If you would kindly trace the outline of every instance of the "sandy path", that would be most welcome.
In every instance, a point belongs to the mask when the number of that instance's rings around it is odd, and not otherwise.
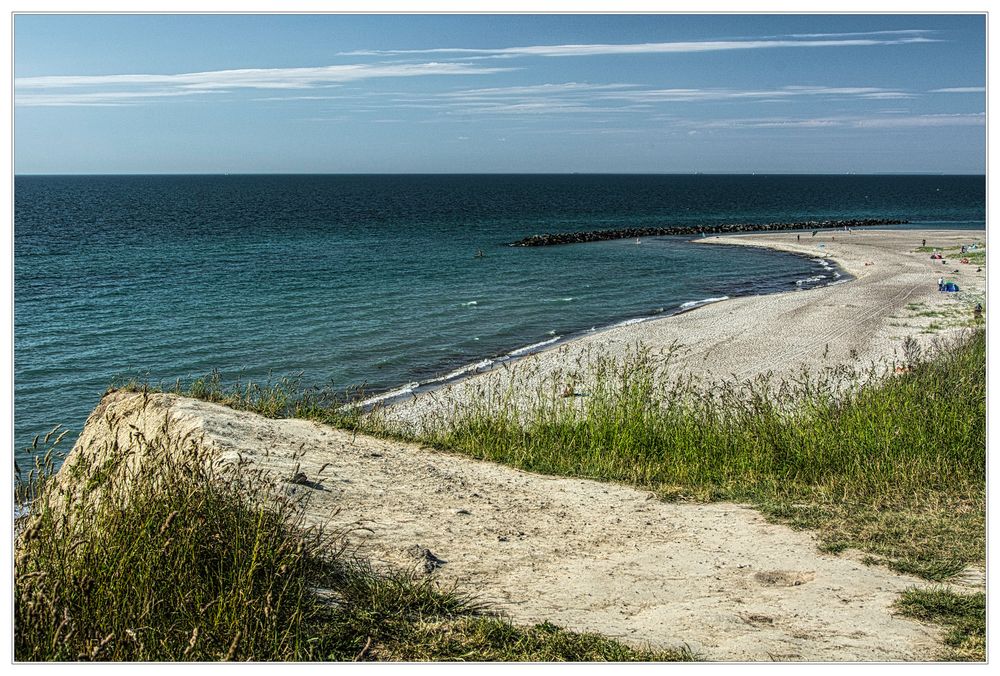
[[[431,572],[440,583],[475,593],[522,624],[547,620],[572,630],[597,632],[636,644],[670,648],[687,644],[706,660],[880,661],[930,659],[937,648],[940,629],[894,615],[890,607],[900,591],[924,582],[877,567],[867,567],[849,556],[820,555],[811,534],[768,523],[753,510],[734,504],[683,505],[662,503],[646,492],[613,484],[536,475],[498,465],[435,452],[412,445],[364,438],[302,420],[275,420],[173,395],[153,395],[144,407],[142,394],[112,393],[85,427],[77,448],[97,448],[110,435],[105,420],[120,417],[123,442],[133,426],[147,435],[161,434],[164,415],[170,418],[169,433],[178,439],[191,432],[228,459],[241,458],[305,500],[308,520],[334,530],[348,530],[356,554],[386,564]],[[282,483],[300,470],[319,488]]]
[[[743,379],[770,372],[780,377],[847,363],[862,367],[902,356],[902,342],[909,335],[924,344],[949,331],[949,326],[970,318],[973,301],[985,293],[985,269],[976,273],[976,265],[960,265],[958,256],[944,265],[915,250],[925,238],[928,246],[947,247],[986,241],[984,231],[872,230],[851,232],[825,232],[815,237],[790,233],[718,237],[698,241],[708,245],[762,246],[819,257],[827,257],[856,278],[852,281],[810,290],[738,298],[705,306],[691,312],[600,332],[391,406],[383,412],[388,422],[414,428],[459,409],[477,390],[534,392],[554,381],[569,381],[593,355],[622,356],[638,342],[657,353],[676,347],[671,361],[675,373],[690,373],[709,380],[736,377]],[[955,279],[963,290],[961,294],[939,293],[936,282],[941,275]],[[925,316],[933,311],[948,314],[944,319]]]

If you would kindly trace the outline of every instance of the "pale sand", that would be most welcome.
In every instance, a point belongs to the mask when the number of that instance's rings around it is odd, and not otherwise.
[[[694,311],[594,333],[521,360],[395,404],[381,412],[389,424],[413,430],[460,411],[477,392],[517,392],[527,396],[538,391],[562,390],[585,372],[594,355],[621,359],[638,343],[658,354],[673,349],[671,373],[692,375],[709,380],[750,378],[770,372],[778,378],[846,363],[859,367],[901,359],[903,339],[910,335],[926,347],[933,339],[956,331],[955,325],[970,318],[977,299],[985,304],[985,268],[959,263],[960,257],[947,258],[947,266],[915,251],[926,238],[927,246],[946,247],[985,242],[985,231],[860,230],[822,233],[813,238],[806,231],[797,243],[796,233],[764,234],[718,237],[696,240],[707,245],[763,246],[831,260],[856,279],[810,290],[737,298],[700,307]],[[963,291],[957,294],[938,292],[937,279],[942,276],[955,279]],[[930,311],[950,313],[948,318],[917,316]],[[586,392],[586,384],[576,381],[577,391]]]
[[[357,554],[383,564],[424,570],[429,559],[411,554],[426,549],[444,563],[431,572],[441,584],[476,594],[520,624],[547,620],[572,630],[597,632],[635,644],[665,647],[689,646],[706,660],[894,661],[932,659],[941,646],[942,629],[898,616],[891,608],[901,591],[927,582],[861,563],[858,553],[820,554],[813,534],[770,523],[746,506],[722,503],[696,505],[663,503],[644,491],[614,484],[537,475],[402,443],[363,437],[302,420],[274,420],[172,395],[153,395],[144,407],[142,394],[111,393],[91,417],[73,453],[96,449],[109,439],[108,420],[121,418],[120,441],[124,447],[133,430],[157,436],[167,415],[171,437],[201,439],[227,460],[241,458],[305,500],[308,521],[346,532]],[[907,316],[906,303],[923,302],[933,308],[960,308],[961,300],[937,292],[938,270],[960,268],[959,283],[970,290],[983,287],[983,275],[965,266],[932,264],[925,254],[908,254],[925,236],[932,245],[967,243],[984,233],[907,231],[822,235],[797,249],[811,254],[820,240],[858,281],[813,291],[732,300],[679,316],[605,332],[525,360],[510,369],[479,376],[450,389],[446,396],[456,405],[468,384],[507,376],[533,363],[550,369],[591,347],[619,352],[639,339],[663,347],[678,339],[688,350],[682,367],[715,376],[822,367],[857,350],[861,361],[892,356],[905,335],[916,334],[932,319]],[[794,234],[708,240],[796,248]],[[442,391],[399,408],[409,415],[441,407]],[[321,489],[281,482],[300,470]]]
[[[126,448],[133,433],[200,440],[226,461],[240,460],[249,470],[260,469],[281,489],[302,497],[307,521],[347,534],[353,552],[376,563],[428,574],[426,549],[441,563],[431,573],[442,586],[475,595],[520,624],[548,621],[572,630],[600,633],[636,645],[663,648],[690,647],[701,659],[713,661],[884,661],[932,659],[941,646],[942,629],[899,616],[891,607],[901,591],[929,583],[875,566],[865,566],[853,552],[836,556],[818,552],[813,534],[770,523],[752,509],[732,504],[670,504],[638,489],[586,480],[542,476],[401,443],[363,437],[303,420],[275,420],[165,393],[149,396],[118,392],[107,395],[87,425],[73,453],[91,452],[112,438],[106,420],[119,419],[118,440]],[[320,488],[287,483],[299,471]]]

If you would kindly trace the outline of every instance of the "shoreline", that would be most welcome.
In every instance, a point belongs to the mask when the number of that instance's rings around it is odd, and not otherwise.
[[[714,380],[732,377],[743,379],[767,372],[779,377],[849,363],[865,366],[897,357],[907,337],[925,347],[934,336],[951,332],[973,305],[968,299],[985,298],[985,271],[975,272],[977,266],[959,264],[957,259],[945,266],[916,250],[924,239],[929,246],[944,248],[985,241],[985,230],[901,230],[826,231],[802,241],[795,233],[757,233],[691,239],[702,245],[756,246],[830,262],[851,278],[808,289],[735,297],[664,315],[613,324],[603,329],[566,338],[539,351],[468,374],[424,390],[412,391],[372,404],[387,423],[421,427],[429,419],[461,409],[476,391],[516,391],[524,395],[535,392],[545,379],[574,373],[591,352],[622,357],[630,345],[641,344],[658,351],[679,349],[679,357],[671,362],[679,373]],[[958,280],[962,294],[938,293],[935,281],[942,275]],[[938,315],[949,317],[946,322],[926,321]]]
[[[833,272],[834,281],[811,285],[801,284],[809,279],[796,281],[797,288],[789,290],[777,290],[729,296],[711,297],[684,302],[667,312],[662,308],[656,312],[619,318],[607,324],[568,332],[562,335],[517,347],[501,354],[484,356],[474,361],[462,363],[442,374],[434,374],[426,378],[389,388],[348,405],[358,407],[366,412],[392,406],[415,396],[421,396],[447,388],[470,378],[489,373],[493,370],[513,365],[520,361],[586,338],[619,328],[649,322],[665,320],[719,303],[739,298],[759,297],[791,292],[802,292],[851,281],[855,278],[835,262],[833,267],[819,263],[824,272]],[[782,251],[782,253],[804,259],[812,263],[828,260],[814,254],[797,251]],[[686,239],[687,243],[703,243],[709,240],[701,238]],[[712,235],[717,238],[723,235]]]

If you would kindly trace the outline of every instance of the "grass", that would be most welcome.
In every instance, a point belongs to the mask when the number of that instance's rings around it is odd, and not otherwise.
[[[941,247],[922,246],[915,249],[916,253],[940,253],[944,255],[946,259],[954,258],[957,259],[965,258],[969,260],[969,264],[980,266],[985,265],[986,261],[986,247],[981,241],[976,243],[978,247],[974,250],[967,250],[965,254],[961,253],[961,246]]]
[[[968,594],[959,594],[944,588],[921,590],[914,589],[906,591],[896,603],[897,610],[902,614],[920,620],[944,625],[947,629],[944,641],[946,647],[940,656],[941,660],[985,662],[986,599],[984,593]]]
[[[867,562],[942,582],[970,565],[982,565],[985,559],[985,331],[980,327],[946,343],[939,339],[928,355],[908,341],[900,373],[881,379],[872,372],[833,370],[780,383],[767,378],[707,384],[670,377],[669,366],[638,349],[624,361],[596,358],[585,373],[568,374],[578,396],[565,397],[565,382],[549,382],[525,409],[523,391],[481,392],[460,412],[409,438],[442,449],[538,472],[626,483],[655,491],[665,500],[729,500],[752,504],[775,521],[817,531],[820,549],[831,553],[853,548],[867,553]],[[361,417],[342,406],[301,405],[287,392],[264,389],[266,397],[245,397],[238,391],[222,388],[217,379],[205,392],[230,405],[273,415],[296,415],[341,424],[351,429],[401,438],[400,431],[379,423],[378,417]],[[455,641],[482,635],[466,627]]]
[[[596,358],[587,373],[570,378],[589,384],[584,396],[564,397],[561,383],[550,383],[525,411],[519,391],[481,392],[464,408],[413,439],[439,448],[538,472],[622,482],[653,490],[667,500],[732,500],[754,504],[769,516],[796,527],[817,530],[823,548],[831,552],[853,547],[873,555],[872,560],[934,580],[943,580],[966,565],[982,563],[985,553],[985,332],[979,328],[949,342],[938,341],[934,352],[922,355],[914,342],[904,346],[905,372],[884,380],[856,371],[833,370],[780,384],[766,378],[743,382],[701,383],[669,379],[669,366],[638,349],[623,362]],[[305,417],[370,433],[399,436],[400,432],[380,424],[377,417],[363,417],[328,394],[296,397],[288,380],[276,384],[223,386],[218,374],[176,391],[267,415]]]
[[[764,381],[717,383],[712,391],[690,382],[672,383],[646,355],[636,354],[624,364],[601,360],[583,380],[593,383],[585,397],[542,397],[530,411],[519,410],[505,393],[483,393],[477,403],[420,439],[437,447],[540,472],[622,482],[657,491],[666,499],[729,500],[753,503],[773,517],[799,527],[816,529],[826,549],[858,548],[876,555],[891,566],[940,580],[966,565],[985,559],[985,335],[979,330],[952,344],[941,344],[932,358],[915,357],[904,374],[858,386],[844,385],[858,374],[800,379],[795,393],[787,384]]]
[[[517,627],[467,596],[441,588],[430,578],[383,570],[345,556],[341,538],[304,527],[299,506],[262,476],[238,465],[219,469],[196,444],[150,440],[134,434],[127,447],[105,447],[100,454],[79,457],[58,481],[52,477],[51,455],[17,485],[19,500],[30,500],[31,511],[18,522],[14,569],[15,655],[16,661],[159,661],[544,660],[662,661],[692,659],[690,652],[637,650],[598,636],[568,632],[549,624]]]
[[[365,398],[364,391],[360,388],[335,389],[331,387],[305,387],[301,385],[301,376],[287,377],[259,381],[236,379],[230,383],[218,369],[187,384],[177,379],[172,387],[152,386],[148,383],[134,378],[113,384],[111,389],[119,389],[147,392],[168,392],[226,406],[234,409],[251,411],[270,418],[284,417],[305,418],[347,429],[358,428],[361,411],[348,403]]]

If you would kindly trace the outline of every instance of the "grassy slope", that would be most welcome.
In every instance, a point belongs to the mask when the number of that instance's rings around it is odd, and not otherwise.
[[[823,550],[834,552],[853,547],[869,553],[869,560],[933,580],[944,580],[970,564],[982,565],[985,555],[985,332],[979,329],[940,347],[929,359],[910,350],[908,369],[892,378],[851,385],[858,374],[837,371],[817,378],[804,376],[793,384],[757,380],[752,382],[703,384],[671,381],[664,368],[639,350],[623,363],[599,360],[594,367],[594,386],[582,397],[563,398],[555,386],[528,414],[513,404],[519,393],[489,393],[467,407],[463,414],[418,439],[440,448],[540,472],[623,482],[658,491],[665,500],[733,500],[751,503],[778,521],[818,531]],[[372,433],[390,433],[371,421],[343,411],[338,402],[317,391],[293,396],[291,384],[224,386],[218,374],[195,384],[184,393],[273,416],[288,415],[310,418]]]
[[[800,381],[798,396],[766,381],[718,384],[710,392],[696,384],[668,385],[656,366],[640,354],[623,364],[598,364],[596,382],[580,408],[572,399],[551,398],[524,416],[513,407],[494,401],[471,406],[464,415],[423,439],[439,447],[540,472],[619,481],[658,491],[667,499],[723,499],[754,503],[768,514],[792,524],[819,530],[825,550],[859,548],[900,569],[932,579],[944,579],[967,564],[983,562],[985,549],[985,336],[980,330],[961,343],[945,346],[931,359],[916,359],[909,371],[836,397],[844,376]]]
[[[532,660],[670,661],[692,658],[689,652],[637,650],[599,636],[575,634],[548,624],[518,628],[467,597],[440,589],[428,578],[374,570],[362,562],[345,559],[338,538],[304,528],[295,506],[263,478],[239,470],[227,474],[207,469],[195,447],[182,454],[140,438],[132,442],[164,460],[128,476],[109,464],[75,467],[81,476],[96,478],[67,505],[46,473],[18,486],[22,498],[32,499],[32,515],[21,525],[15,558],[15,659],[19,661],[109,660],[113,661]]]

